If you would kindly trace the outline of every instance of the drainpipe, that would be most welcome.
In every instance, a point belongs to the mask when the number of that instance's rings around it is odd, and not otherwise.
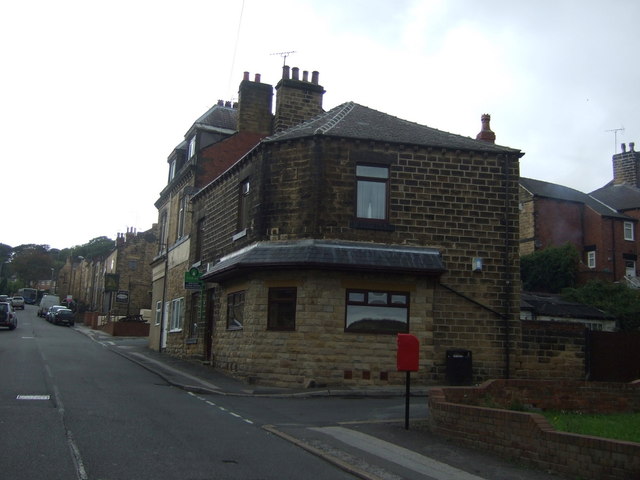
[[[503,318],[505,333],[504,361],[505,363],[505,379],[510,379],[510,345],[509,325],[511,314],[511,307],[513,283],[512,284],[509,266],[509,234],[510,234],[508,209],[509,207],[509,175],[508,171],[509,165],[509,156],[505,154],[503,164],[504,200],[504,246],[503,259],[505,271],[504,273],[505,291],[505,300],[506,304]]]
[[[168,267],[168,263],[169,259],[168,254],[168,244],[165,248],[165,265],[163,283],[163,289],[161,310],[160,329],[159,336],[158,351],[162,353],[163,343],[163,336],[165,317],[165,309],[166,299]]]

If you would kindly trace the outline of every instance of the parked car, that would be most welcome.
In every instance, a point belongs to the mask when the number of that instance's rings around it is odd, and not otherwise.
[[[10,297],[7,295],[0,295],[0,302],[10,302]]]
[[[17,317],[14,310],[9,302],[0,302],[0,326],[8,327],[10,330],[14,330],[17,326]]]
[[[24,310],[25,301],[23,297],[21,296],[13,296],[11,300],[11,304],[14,309],[20,309]]]
[[[51,322],[56,325],[62,325],[73,326],[75,322],[75,316],[74,312],[70,309],[66,308],[58,309],[51,314]]]
[[[45,314],[45,318],[48,322],[53,323],[53,319],[55,315],[56,312],[61,309],[65,309],[68,307],[61,305],[52,305]]]
[[[60,304],[60,297],[57,295],[45,294],[42,298],[39,304],[38,313],[37,311],[38,316],[42,317],[46,317],[46,315],[50,307]]]

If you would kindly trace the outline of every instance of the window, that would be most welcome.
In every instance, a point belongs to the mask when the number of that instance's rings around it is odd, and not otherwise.
[[[184,298],[177,298],[179,299],[174,299],[171,303],[170,331],[178,331],[182,330],[183,323],[184,317]]]
[[[159,234],[159,238],[158,253],[161,254],[165,252],[167,248],[167,212],[165,209],[160,215]]]
[[[371,291],[367,290],[347,290],[345,332],[396,334],[408,332],[409,322],[409,293],[403,292]]]
[[[178,216],[178,227],[177,238],[181,238],[184,236],[185,218],[186,207],[187,195],[183,195],[180,199],[179,203]]]
[[[636,277],[636,262],[633,260],[627,260],[629,259],[625,260],[625,275],[629,277]]]
[[[624,222],[624,239],[628,241],[634,241],[634,226],[633,222]]]
[[[594,251],[591,251],[587,252],[587,262],[588,268],[592,269],[596,268],[596,252]]]
[[[195,155],[196,151],[196,136],[194,135],[190,140],[188,150],[188,159],[190,159]]]
[[[375,220],[387,220],[387,214],[388,189],[389,171],[389,166],[356,165],[357,194],[356,216],[360,219]]]
[[[268,309],[268,315],[267,328],[270,330],[295,330],[296,303],[297,289],[294,287],[288,287],[284,288],[269,288]]]
[[[159,325],[161,321],[162,317],[162,304],[161,300],[156,302],[155,319],[155,325]]]
[[[238,230],[243,230],[248,228],[249,220],[249,204],[250,182],[248,178],[240,184],[239,195],[238,218]]]
[[[173,180],[175,176],[177,168],[177,162],[175,159],[171,161],[170,165],[169,178],[169,182]]]
[[[227,295],[227,329],[234,330],[243,329],[243,319],[245,295],[244,290]]]

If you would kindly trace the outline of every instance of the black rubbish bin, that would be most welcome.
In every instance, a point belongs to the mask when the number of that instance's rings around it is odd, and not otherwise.
[[[447,382],[451,385],[467,385],[472,384],[473,379],[472,368],[472,353],[470,350],[456,349],[446,350],[446,376]]]

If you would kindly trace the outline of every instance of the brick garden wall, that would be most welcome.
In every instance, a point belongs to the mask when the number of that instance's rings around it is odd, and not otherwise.
[[[566,433],[555,431],[543,416],[539,414],[485,407],[477,404],[530,404],[544,407],[556,408],[558,404],[587,408],[612,407],[612,400],[623,412],[640,407],[640,383],[630,384],[591,384],[583,382],[553,382],[493,381],[476,388],[444,388],[431,390],[429,398],[430,421],[429,426],[434,432],[471,447],[481,449],[563,475],[596,480],[626,480],[640,478],[640,444]]]

